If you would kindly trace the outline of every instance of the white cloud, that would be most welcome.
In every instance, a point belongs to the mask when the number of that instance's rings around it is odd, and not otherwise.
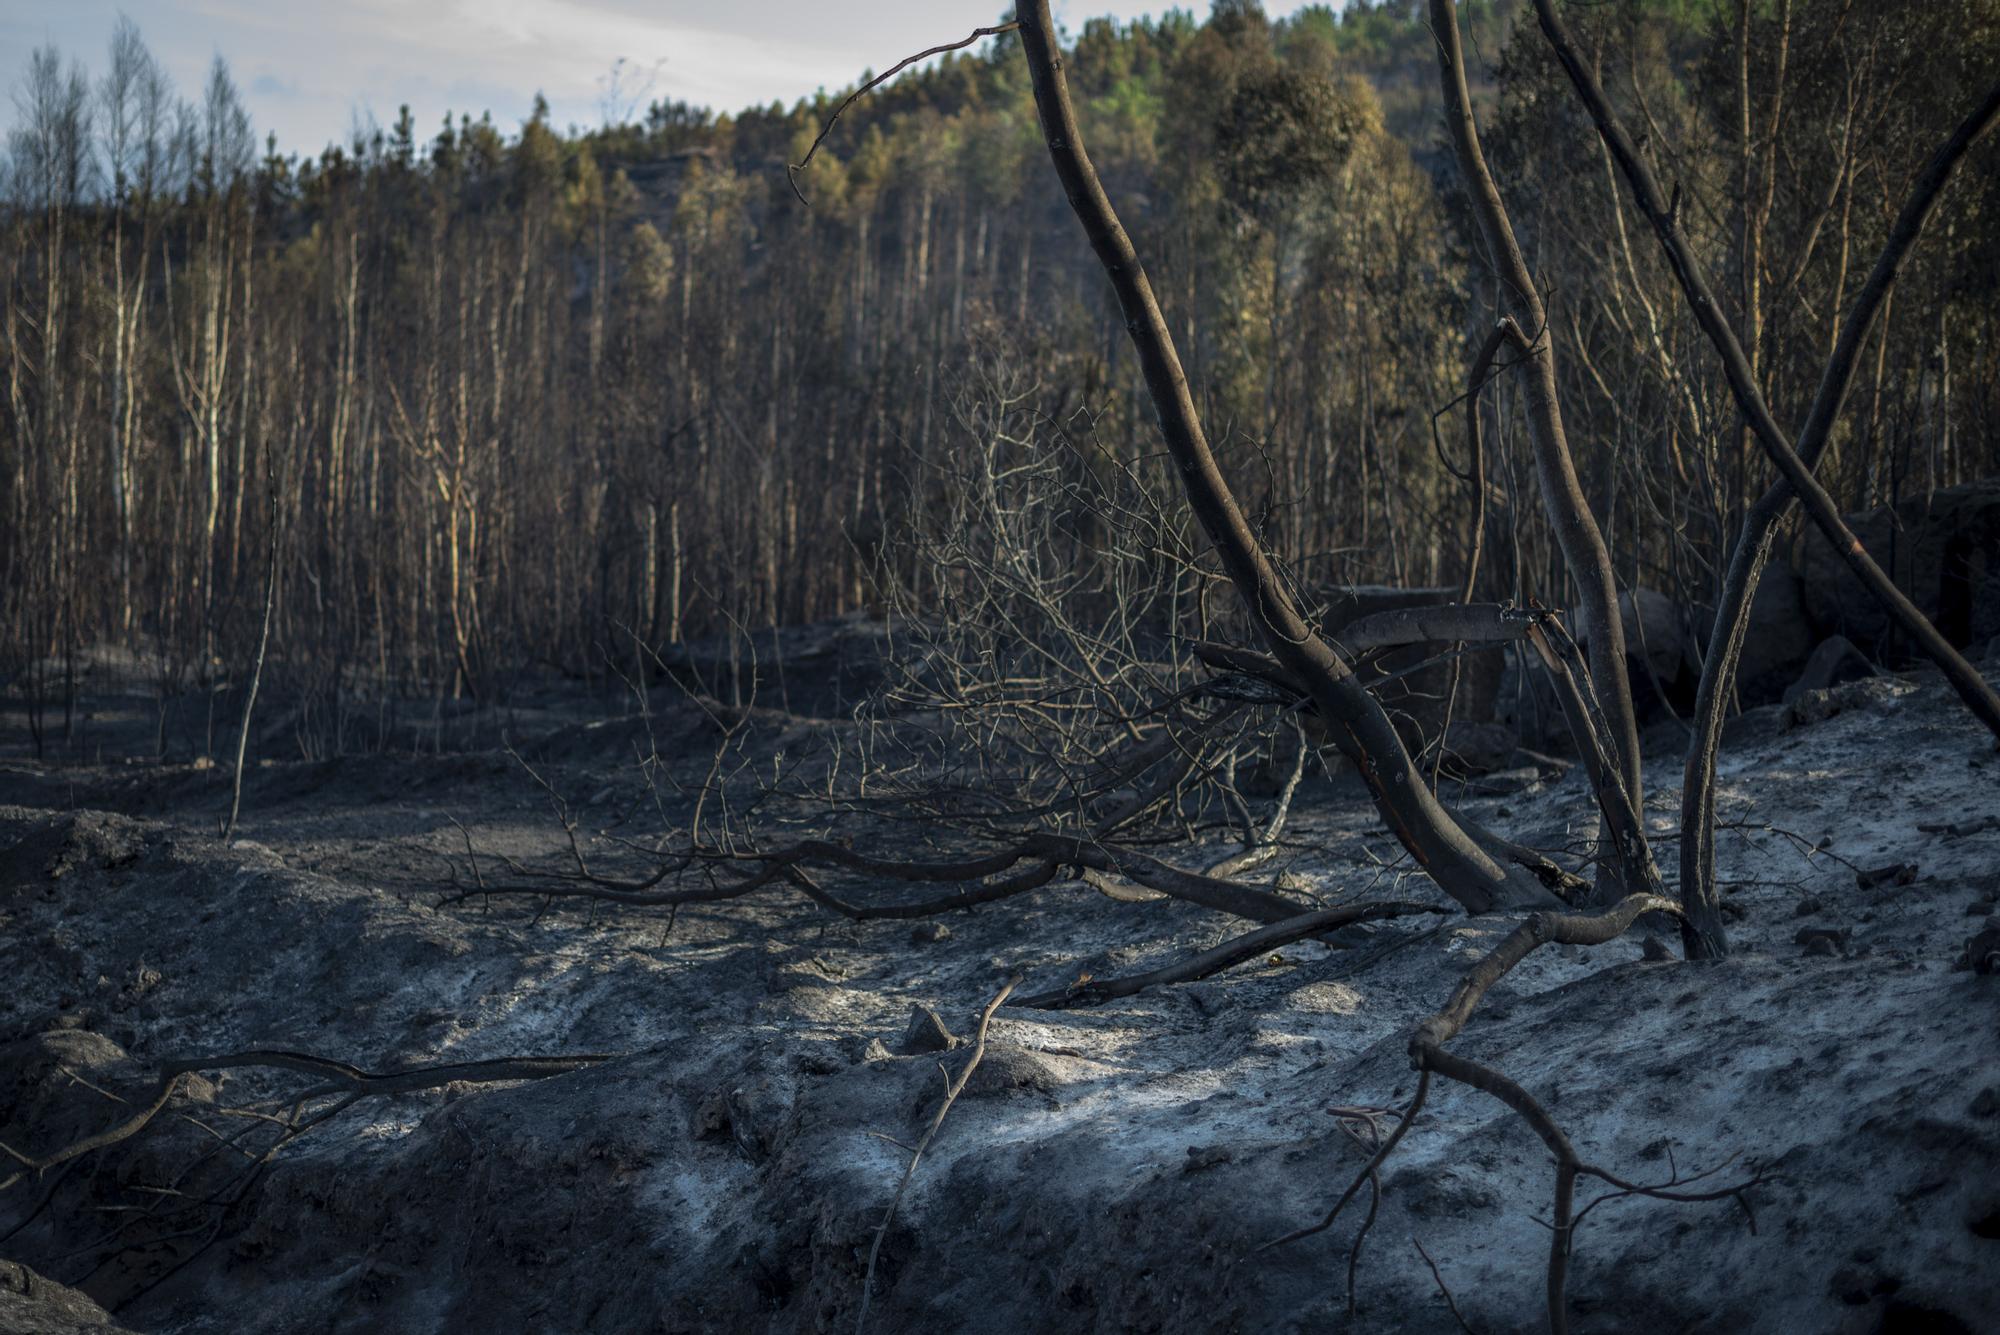
[[[526,117],[537,90],[547,95],[557,125],[597,123],[601,117],[602,81],[621,56],[639,73],[660,62],[653,94],[726,110],[795,99],[846,84],[865,68],[883,69],[913,49],[957,38],[1010,9],[1003,0],[508,0],[5,0],[0,3],[0,49],[16,61],[0,77],[11,90],[32,47],[50,40],[98,68],[119,10],[131,15],[184,96],[198,89],[214,54],[230,62],[260,135],[275,130],[283,150],[313,152],[368,117],[387,125],[407,102],[423,135],[431,134],[445,112],[491,113],[507,129]],[[1056,14],[1067,26],[1106,12],[1127,19],[1171,7],[1129,0],[1058,0]],[[0,104],[0,124],[12,123],[12,98]],[[1265,5],[1275,15],[1300,7],[1279,1]]]

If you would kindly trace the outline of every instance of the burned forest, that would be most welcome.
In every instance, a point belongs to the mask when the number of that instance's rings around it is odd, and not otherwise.
[[[2000,0],[1359,0],[1100,18],[1046,1],[909,19],[870,70],[827,68],[819,94],[726,110],[624,85],[613,49],[597,125],[455,113],[426,134],[408,107],[312,154],[257,126],[218,18],[206,77],[188,87],[129,16],[100,51],[12,50],[0,218],[0,1335],[358,1332],[1984,1332],[2000,1310],[2000,35]],[[780,33],[794,5],[768,0],[725,20]]]

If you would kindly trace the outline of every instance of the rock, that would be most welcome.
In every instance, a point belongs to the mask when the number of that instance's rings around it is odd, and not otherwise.
[[[1835,635],[1820,643],[1812,652],[1793,684],[1784,690],[1782,700],[1786,706],[1794,706],[1807,692],[1824,690],[1843,683],[1876,675],[1876,669],[1847,638]]]
[[[1843,713],[1876,709],[1917,689],[1913,684],[1898,678],[1875,676],[1818,690],[1806,691],[1790,704],[1781,707],[1778,731],[1786,732],[1798,727],[1817,723]]]
[[[107,812],[85,810],[50,818],[6,849],[0,849],[0,891],[22,890],[39,881],[58,881],[73,874],[124,869],[139,861],[149,843],[143,825],[127,817]]]
[[[1514,728],[1526,748],[1570,750],[1567,725],[1545,673],[1531,650],[1515,644],[1506,646],[1500,655],[1502,662],[1494,709],[1495,720]]]
[[[1479,775],[1468,780],[1466,784],[1468,791],[1488,795],[1512,795],[1537,787],[1543,780],[1542,772],[1534,767],[1518,767]],[[1503,810],[1500,815],[1510,814]]]
[[[1829,1280],[1829,1293],[1848,1306],[1866,1306],[1872,1299],[1894,1295],[1901,1287],[1901,1282],[1892,1276],[1886,1275],[1870,1265],[1840,1267]]]
[[[743,1083],[713,1091],[696,1106],[690,1120],[690,1135],[697,1140],[729,1139],[750,1162],[760,1162],[772,1153],[783,1136],[791,1105],[787,1092],[761,1077],[747,1073]]]
[[[2000,973],[2000,917],[1988,917],[1980,931],[1968,940],[1953,967],[1957,971],[1969,970],[1979,975],[1988,976]]]
[[[1795,935],[1795,943],[1803,947],[1808,955],[1838,955],[1846,952],[1851,936],[1849,930],[1812,927],[1801,927]]]
[[[697,1104],[690,1117],[690,1136],[697,1141],[724,1137],[729,1134],[730,1124],[727,1095],[724,1091],[715,1091]]]
[[[1781,731],[1785,708],[1778,704],[1767,704],[1748,709],[1727,719],[1722,730],[1722,747],[1729,748],[1764,740]]]
[[[1884,506],[1846,518],[1849,527],[1900,588],[1955,646],[1983,644],[2000,632],[2000,581],[1990,577],[2000,573],[2000,480],[1988,479],[1908,498],[1893,508]],[[1890,619],[1816,528],[1808,524],[1799,544],[1806,606],[1814,621],[1878,655],[1890,649]]]
[[[893,1060],[896,1055],[878,1038],[870,1038],[863,1049],[861,1055],[860,1060],[864,1063]]]
[[[1642,587],[1621,591],[1618,601],[1628,662],[1632,664],[1635,681],[1649,668],[1662,684],[1672,683],[1693,661],[1687,616],[1680,605],[1665,594],[1651,588]]]
[[[1856,882],[1859,889],[1873,889],[1888,886],[1905,886],[1915,882],[1919,869],[1916,864],[1891,863],[1877,868],[1856,870]]]
[[[0,1259],[0,1335],[118,1335],[131,1329],[118,1324],[111,1314],[82,1293],[46,1278],[26,1266]]]
[[[1640,727],[1686,714],[1693,701],[1699,671],[1690,625],[1692,618],[1687,609],[1661,591],[1640,587],[1621,591],[1618,606],[1624,635],[1628,682]],[[1572,614],[1571,625],[1586,649],[1589,642],[1578,617]]]
[[[1684,718],[1693,704],[1698,675],[1688,612],[1680,604],[1658,590],[1642,588],[1620,592],[1619,608],[1625,636],[1627,679],[1640,728]],[[1537,656],[1523,645],[1508,646],[1495,691],[1494,718],[1516,729],[1524,745],[1573,751],[1567,720]],[[1588,654],[1588,635],[1573,612],[1565,620]],[[1684,729],[1674,736],[1685,738]]]
[[[928,944],[941,942],[950,938],[951,932],[943,923],[932,921],[924,921],[913,927],[910,934],[911,942],[918,944]]]
[[[1643,756],[1683,756],[1692,733],[1689,724],[1681,718],[1669,716],[1660,718],[1642,731],[1640,740]]]
[[[960,1045],[964,1041],[951,1034],[935,1010],[925,1005],[913,1005],[906,1028],[900,1043],[900,1049],[905,1055],[912,1054],[947,1051]]]
[[[1736,675],[1737,694],[1746,707],[1779,702],[1787,686],[1798,677],[1819,638],[1806,604],[1803,580],[1789,564],[1774,559],[1767,567],[1751,600],[1748,625]],[[1713,628],[1713,609],[1702,609],[1698,614],[1700,639],[1705,648]]]
[[[665,671],[678,683],[664,688],[677,698],[684,689],[728,704],[774,708],[799,717],[831,718],[844,716],[886,680],[890,641],[888,624],[862,611],[835,619],[666,646],[659,655]]]
[[[1233,1148],[1225,1144],[1202,1146],[1188,1145],[1182,1171],[1191,1173],[1232,1162],[1235,1156]]]
[[[1821,901],[1809,895],[1802,898],[1795,907],[1794,916],[1799,917],[1811,916],[1821,911],[1823,907]]]

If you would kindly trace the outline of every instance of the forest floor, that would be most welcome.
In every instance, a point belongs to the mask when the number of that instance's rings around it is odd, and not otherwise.
[[[216,838],[229,799],[224,767],[123,763],[76,767],[0,763],[0,1142],[35,1156],[116,1125],[150,1101],[159,1063],[254,1047],[313,1053],[374,1070],[519,1055],[616,1054],[555,1078],[365,1098],[252,1166],[277,1124],[308,1077],[264,1070],[209,1071],[140,1134],[0,1192],[0,1332],[853,1330],[874,1231],[945,1085],[937,1054],[898,1055],[912,1006],[931,1006],[960,1037],[1011,973],[1031,992],[1155,966],[1239,933],[1245,925],[1177,901],[1118,902],[1075,880],[933,923],[845,921],[781,884],[746,900],[664,911],[523,898],[445,902],[475,848],[489,877],[503,855],[553,869],[563,846],[543,791],[501,752],[371,755],[255,768],[237,841]],[[2000,1306],[2000,980],[1952,968],[2000,894],[2000,759],[1937,677],[1864,680],[1739,722],[1724,757],[1721,856],[1735,954],[1716,965],[1646,960],[1639,931],[1602,949],[1542,949],[1497,987],[1455,1047],[1512,1075],[1547,1106],[1588,1160],[1647,1182],[1721,1167],[1712,1184],[1768,1169],[1747,1204],[1613,1200],[1584,1218],[1568,1288],[1575,1331],[1990,1331]],[[1328,1231],[1267,1251],[1258,1246],[1321,1215],[1368,1157],[1333,1108],[1399,1109],[1413,1093],[1406,1035],[1512,921],[1451,915],[1362,924],[1210,978],[1088,1008],[998,1011],[982,1065],[927,1153],[883,1245],[868,1329],[880,1331],[1445,1331],[1542,1329],[1552,1164],[1522,1121],[1486,1094],[1441,1084],[1382,1175],[1379,1212],[1351,1269],[1366,1193]],[[1287,883],[1331,903],[1384,896],[1446,902],[1406,868],[1356,789],[1317,779],[1288,830]],[[606,828],[634,829],[633,719],[593,723],[551,715],[514,721],[537,770],[572,801],[589,846],[618,866]],[[1593,821],[1580,775],[1463,801],[1484,822],[1546,849],[1578,844]],[[705,714],[662,704],[652,737],[697,782],[714,746]],[[1676,815],[1677,747],[1655,746],[1648,821],[1669,840]],[[773,759],[824,725],[770,718],[756,744]]]

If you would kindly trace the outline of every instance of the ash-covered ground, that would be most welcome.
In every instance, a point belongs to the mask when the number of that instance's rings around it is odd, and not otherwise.
[[[161,1063],[253,1048],[306,1052],[375,1070],[518,1055],[614,1054],[568,1075],[365,1098],[259,1159],[314,1078],[267,1068],[207,1071],[139,1134],[0,1190],[0,1331],[851,1331],[874,1230],[963,1050],[902,1053],[912,1006],[931,1006],[959,1037],[1010,973],[1032,992],[1153,967],[1242,932],[1247,925],[1177,901],[1120,902],[1077,880],[933,922],[846,922],[780,882],[743,901],[648,911],[568,899],[446,900],[476,852],[484,876],[564,865],[546,793],[506,754],[482,751],[267,764],[251,772],[238,839],[220,842],[226,769],[113,762],[63,769],[9,761],[0,781],[0,1141],[32,1159],[119,1125],[150,1103]],[[1643,1182],[1717,1169],[1710,1185],[1768,1172],[1744,1204],[1611,1200],[1584,1216],[1568,1288],[1576,1331],[1991,1331],[2000,1307],[2000,979],[1952,968],[2000,893],[2000,757],[1936,677],[1856,682],[1738,722],[1725,756],[1721,851],[1735,955],[1719,965],[1646,960],[1640,931],[1604,948],[1541,950],[1496,989],[1454,1047],[1522,1082],[1594,1163]],[[997,1012],[983,1063],[931,1146],[883,1246],[867,1328],[880,1331],[1445,1331],[1542,1329],[1552,1164],[1522,1120],[1487,1095],[1442,1083],[1382,1175],[1378,1212],[1348,1277],[1367,1192],[1326,1232],[1268,1251],[1260,1245],[1320,1216],[1368,1157],[1333,1108],[1399,1108],[1412,1094],[1406,1035],[1512,921],[1452,915],[1350,927],[1206,980],[1085,1009]],[[713,722],[665,694],[650,723],[515,719],[525,756],[571,802],[586,849],[624,874],[638,864],[615,840],[640,828],[632,743],[644,733],[694,786],[714,752]],[[1356,788],[1317,778],[1300,797],[1287,857],[1257,873],[1329,904],[1384,896],[1448,904],[1402,863]],[[1546,849],[1579,844],[1594,826],[1580,774],[1462,801],[1478,819]],[[1655,743],[1648,814],[1672,876],[1678,746]],[[797,753],[818,726],[760,717],[754,747]],[[1191,867],[1223,850],[1166,850]]]

